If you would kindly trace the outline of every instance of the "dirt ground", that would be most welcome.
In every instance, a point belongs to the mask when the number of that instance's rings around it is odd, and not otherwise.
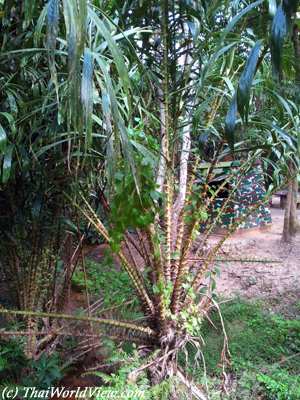
[[[222,257],[239,258],[247,259],[251,258],[281,261],[278,263],[274,262],[262,263],[235,262],[219,263],[221,273],[217,280],[217,288],[218,292],[222,297],[229,298],[233,297],[237,295],[250,300],[261,300],[266,303],[266,307],[274,311],[280,311],[288,315],[293,316],[299,311],[300,297],[300,233],[295,239],[293,243],[289,244],[285,244],[281,242],[281,235],[283,226],[284,212],[277,204],[273,204],[276,208],[271,208],[272,216],[272,224],[266,229],[262,230],[258,229],[248,231],[238,232],[224,244]],[[220,238],[216,235],[211,240],[216,241]],[[300,218],[300,210],[298,212]]]

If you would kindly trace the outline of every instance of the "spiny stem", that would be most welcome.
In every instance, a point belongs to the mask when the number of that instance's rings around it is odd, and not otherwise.
[[[177,277],[179,266],[180,256],[182,249],[183,238],[185,230],[185,224],[184,220],[186,216],[186,209],[190,202],[190,197],[192,190],[193,185],[195,181],[195,173],[198,167],[199,163],[199,158],[197,158],[190,175],[189,176],[189,182],[187,186],[187,189],[185,193],[184,202],[179,214],[177,222],[176,243],[175,242],[174,254],[175,252],[174,258],[172,261],[172,268],[171,272],[172,276],[172,282],[175,282]]]
[[[141,302],[149,312],[153,315],[155,311],[154,306],[148,294],[141,274],[137,267],[130,264],[121,249],[116,254],[118,255],[126,272],[127,272],[139,296]],[[95,212],[85,198],[81,196],[87,207],[90,213],[80,208],[78,204],[73,201],[72,202],[83,214],[85,216],[92,226],[94,226],[98,232],[102,235],[109,245],[111,244],[110,236],[107,230]],[[70,200],[71,199],[67,196]]]
[[[219,262],[232,262],[251,263],[263,263],[267,264],[272,263],[282,263],[284,262],[280,260],[264,259],[254,259],[248,258],[244,259],[232,258],[217,258],[217,256],[214,260],[214,261]],[[189,260],[187,261],[205,261],[208,259],[204,257],[192,257],[187,259]]]
[[[29,310],[12,310],[4,309],[0,308],[0,314],[30,316],[41,318],[48,318],[69,320],[73,321],[92,322],[97,323],[103,325],[112,326],[118,328],[123,328],[129,330],[131,330],[142,333],[150,337],[155,337],[156,333],[152,329],[148,327],[144,327],[133,324],[129,322],[125,322],[107,319],[93,317],[64,314],[52,313],[31,311]]]
[[[164,119],[163,123],[165,128],[165,136],[166,134],[165,146],[166,172],[165,177],[166,181],[165,183],[166,205],[164,216],[166,233],[166,242],[164,266],[164,276],[166,281],[170,281],[171,277],[170,271],[171,259],[171,219],[172,197],[172,186],[171,188],[172,181],[169,169],[170,169],[170,153],[169,149],[170,137],[170,112],[169,107],[170,103],[169,82],[169,62],[168,58],[169,50],[168,15],[168,0],[161,0],[162,12],[161,20],[162,28],[163,54],[163,64],[164,78],[163,83]]]

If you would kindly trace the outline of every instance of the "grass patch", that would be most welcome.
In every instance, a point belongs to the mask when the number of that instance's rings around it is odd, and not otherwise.
[[[232,355],[230,371],[235,377],[234,392],[229,399],[243,399],[300,400],[300,358],[299,354],[300,346],[300,320],[289,320],[277,314],[272,314],[265,311],[262,304],[247,303],[238,299],[234,301],[221,304],[221,310],[229,340],[229,348]],[[205,341],[204,353],[208,375],[213,380],[220,372],[220,355],[223,344],[223,335],[219,316],[217,312],[213,312],[211,318],[216,328],[206,321],[204,324],[202,334]],[[204,372],[200,370],[195,374],[199,377]]]
[[[112,257],[108,254],[100,263],[87,258],[85,262],[86,278],[82,268],[78,268],[75,272],[72,278],[72,283],[73,287],[82,291],[87,289],[93,300],[103,299],[103,309],[108,309],[113,308],[113,311],[116,312],[119,318],[130,319],[138,318],[142,316],[139,303],[130,279],[127,272],[118,269],[114,264]]]

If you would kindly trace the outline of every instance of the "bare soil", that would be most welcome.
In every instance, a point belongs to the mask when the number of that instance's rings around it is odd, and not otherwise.
[[[300,303],[300,232],[292,243],[286,244],[281,241],[281,237],[283,226],[284,214],[284,210],[277,208],[272,208],[272,224],[266,228],[239,232],[225,242],[222,249],[222,257],[247,259],[274,260],[272,261],[255,263],[243,262],[223,262],[219,264],[221,273],[217,280],[217,288],[218,292],[222,297],[229,298],[239,296],[251,300],[260,300],[264,302],[267,308],[273,311],[279,311],[291,316],[295,316]],[[216,235],[210,239],[215,242],[220,238]],[[300,216],[300,209],[297,214]]]

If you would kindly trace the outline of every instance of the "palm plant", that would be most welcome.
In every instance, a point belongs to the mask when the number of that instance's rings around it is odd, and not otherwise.
[[[58,112],[54,113],[59,132],[52,141],[43,144],[37,152],[38,157],[50,154],[53,148],[60,148],[65,172],[69,170],[75,189],[72,193],[61,189],[72,205],[78,209],[118,256],[134,287],[145,317],[142,323],[106,319],[99,310],[96,316],[75,316],[28,309],[21,311],[0,310],[0,312],[61,320],[90,321],[103,327],[105,335],[137,341],[150,358],[132,375],[148,369],[153,385],[175,374],[188,386],[188,381],[178,366],[178,357],[191,343],[201,355],[201,324],[211,307],[217,307],[213,294],[215,259],[224,242],[238,227],[246,215],[232,224],[225,235],[213,247],[207,242],[228,204],[234,197],[243,177],[263,151],[262,146],[246,153],[243,134],[246,129],[255,129],[255,120],[251,113],[255,106],[251,94],[253,79],[266,53],[259,42],[254,44],[252,33],[244,29],[244,17],[253,14],[257,8],[264,10],[261,0],[246,5],[242,2],[169,2],[165,0],[153,2],[141,16],[143,1],[107,2],[102,7],[79,0],[66,0],[61,4],[55,0],[50,0],[40,17],[35,39],[43,41],[43,20],[47,19],[47,52],[51,76],[51,97]],[[227,182],[214,191],[210,185],[215,177],[217,163],[229,157],[240,157],[243,161],[239,167],[231,171],[228,179],[235,179],[236,183],[214,220],[209,216],[215,200]],[[90,191],[95,196],[95,181],[100,191],[101,214],[90,205]],[[210,163],[204,174],[198,173],[197,166],[204,160]],[[227,361],[227,343],[225,334],[223,361]],[[237,27],[243,32],[242,39],[234,32]],[[202,394],[193,386],[194,395],[201,398]],[[248,215],[258,207],[259,203],[249,209]],[[60,10],[64,16],[64,25],[59,18]],[[267,131],[269,127],[266,123],[262,128]]]

